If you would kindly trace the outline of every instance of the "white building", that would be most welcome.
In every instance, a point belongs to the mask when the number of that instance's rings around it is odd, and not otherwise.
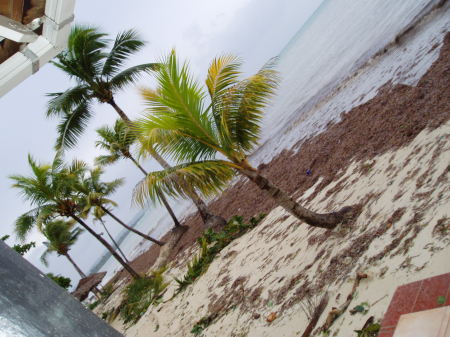
[[[0,0],[0,97],[31,75],[65,48],[74,16],[74,0]]]

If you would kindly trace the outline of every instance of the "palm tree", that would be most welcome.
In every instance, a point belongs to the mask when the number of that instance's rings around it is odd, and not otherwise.
[[[77,240],[83,230],[80,228],[74,228],[74,222],[65,221],[60,219],[47,222],[43,228],[42,234],[46,237],[48,241],[43,243],[47,248],[41,256],[41,260],[44,265],[48,267],[47,255],[51,253],[55,252],[59,255],[65,256],[74,267],[81,277],[81,278],[85,278],[86,274],[82,271],[69,254],[71,247]]]
[[[128,57],[142,48],[145,44],[132,29],[118,34],[111,49],[107,52],[108,41],[105,34],[92,27],[75,26],[70,33],[67,50],[58,55],[57,61],[51,62],[71,77],[76,80],[77,85],[62,92],[48,94],[51,98],[48,104],[47,117],[56,116],[61,120],[58,126],[58,136],[56,146],[58,150],[75,146],[78,139],[83,132],[93,114],[91,106],[94,99],[101,103],[106,103],[113,107],[123,121],[131,128],[132,122],[125,113],[116,103],[114,97],[117,92],[127,86],[136,82],[142,74],[156,70],[160,65],[156,63],[142,64],[120,71]],[[209,212],[203,200],[192,189],[190,196],[199,210],[203,220],[211,225],[227,223],[224,219]],[[170,166],[158,153],[147,146],[149,153],[163,168],[170,168]]]
[[[136,167],[146,176],[148,174],[145,170],[134,157],[131,153],[130,148],[133,143],[137,140],[135,133],[130,131],[123,120],[119,119],[115,123],[113,129],[108,126],[104,126],[96,130],[98,135],[100,138],[96,143],[96,147],[106,150],[109,154],[98,156],[95,161],[97,165],[104,166],[112,164],[122,159],[130,159]],[[167,200],[163,194],[159,194],[158,197],[166,208],[174,222],[175,226],[181,226],[181,225],[169,204]]]
[[[103,219],[103,217],[105,213],[99,208],[95,208],[94,213],[93,211],[94,219],[100,222],[105,231],[117,250],[119,251],[126,262],[129,263],[129,261],[126,256],[109,231]]]
[[[160,154],[169,156],[180,164],[162,171],[149,173],[145,179],[139,183],[135,190],[135,200],[141,204],[148,198],[154,200],[161,191],[168,196],[186,195],[185,186],[194,186],[206,195],[210,195],[226,187],[226,183],[237,173],[244,175],[263,190],[281,206],[296,217],[312,226],[332,229],[350,213],[351,207],[346,207],[335,213],[319,214],[305,208],[299,204],[285,192],[276,186],[249,163],[248,156],[258,143],[263,110],[267,105],[274,94],[278,84],[278,75],[274,69],[274,60],[268,63],[254,75],[239,82],[241,61],[234,56],[224,56],[214,59],[209,68],[206,80],[207,91],[196,82],[190,74],[187,64],[180,65],[173,50],[156,74],[157,86],[156,90],[142,89],[142,96],[149,107],[146,116],[136,123],[142,137],[152,144]]]
[[[48,94],[51,98],[48,104],[47,116],[56,116],[60,118],[58,129],[57,149],[74,147],[77,140],[84,130],[93,114],[91,106],[94,99],[101,103],[106,103],[113,107],[123,121],[130,124],[130,120],[120,107],[115,102],[114,95],[128,85],[135,83],[143,73],[147,73],[158,68],[156,63],[142,64],[120,71],[128,57],[142,49],[144,43],[132,29],[118,34],[110,50],[105,51],[109,44],[106,34],[100,32],[95,28],[76,25],[72,30],[69,37],[67,50],[59,54],[56,61],[51,61],[54,65],[64,71],[68,76],[76,81],[77,85],[62,92]]]
[[[40,165],[30,156],[28,156],[28,161],[32,171],[32,175],[28,177],[20,175],[15,175],[10,177],[14,182],[13,187],[19,189],[24,199],[29,201],[35,208],[19,217],[16,221],[15,226],[16,233],[19,238],[23,239],[31,230],[35,226],[42,230],[44,224],[58,217],[67,217],[77,222],[109,250],[112,255],[124,268],[133,278],[140,278],[139,274],[116,253],[112,246],[89,226],[85,222],[80,215],[81,207],[75,201],[78,197],[73,187],[79,179],[79,177],[86,169],[84,163],[77,161],[73,161],[71,165],[65,165],[58,155],[51,165]]]
[[[98,208],[103,212],[107,214],[117,222],[128,230],[160,246],[164,246],[164,243],[145,234],[126,224],[115,215],[108,207],[108,205],[116,206],[117,204],[112,200],[107,198],[109,195],[114,193],[119,186],[123,184],[123,179],[117,179],[110,182],[102,182],[100,179],[103,172],[101,168],[97,167],[88,171],[88,175],[80,177],[80,180],[74,187],[80,194],[79,204],[84,206],[83,209],[83,215],[87,216],[89,212],[92,208]]]

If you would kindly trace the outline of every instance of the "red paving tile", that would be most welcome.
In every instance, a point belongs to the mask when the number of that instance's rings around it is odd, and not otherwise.
[[[393,328],[381,328],[379,333],[378,333],[377,337],[392,337],[395,331],[395,327],[391,327]]]
[[[440,275],[423,280],[411,283],[398,287],[384,316],[381,329],[378,337],[392,337],[400,316],[404,314],[431,309],[443,306],[438,303],[438,299],[441,295],[446,297],[446,301],[444,305],[450,305],[450,273]]]
[[[415,282],[398,287],[385,314],[382,324],[383,327],[395,327],[398,321],[399,317],[403,314],[412,312],[412,309],[416,301],[422,282],[422,281]]]
[[[438,303],[438,299],[440,296],[447,297],[450,283],[450,273],[423,280],[422,285],[420,289],[414,306],[411,312],[421,311],[436,308],[443,305]],[[448,297],[446,300],[448,301]]]

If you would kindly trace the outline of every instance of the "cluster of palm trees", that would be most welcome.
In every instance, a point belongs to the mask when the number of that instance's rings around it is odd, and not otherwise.
[[[305,208],[271,182],[249,163],[248,156],[258,144],[264,108],[268,105],[278,85],[278,78],[273,59],[254,75],[243,80],[240,79],[240,59],[229,55],[216,58],[210,65],[204,87],[194,79],[186,63],[180,63],[174,50],[162,62],[143,64],[122,70],[125,61],[145,45],[133,30],[118,34],[109,50],[110,41],[98,29],[76,25],[70,35],[67,51],[61,53],[53,63],[76,81],[76,85],[63,92],[50,94],[47,116],[59,118],[55,160],[50,164],[38,164],[30,155],[28,161],[32,172],[31,176],[12,176],[15,185],[34,208],[16,220],[16,232],[22,239],[33,228],[38,228],[49,240],[47,253],[54,251],[74,262],[67,253],[82,230],[73,227],[77,223],[107,248],[118,262],[135,278],[140,277],[124,257],[86,223],[89,216],[101,221],[106,214],[129,230],[163,247],[161,255],[168,256],[167,250],[163,255],[164,248],[170,249],[185,231],[165,198],[191,198],[207,228],[225,224],[225,219],[210,212],[202,197],[209,197],[221,191],[237,173],[251,180],[291,214],[310,225],[330,229],[338,225],[351,209],[345,208],[338,212],[319,214]],[[121,178],[107,183],[101,180],[102,168],[123,159],[131,160],[144,177],[135,187],[133,199],[137,204],[146,205],[150,201],[163,203],[174,223],[173,236],[165,243],[136,230],[122,222],[111,210],[117,204],[109,198],[123,182]],[[64,150],[75,147],[94,112],[92,108],[94,100],[110,105],[119,116],[113,127],[105,126],[97,130],[98,140],[95,145],[107,153],[95,159],[97,167],[89,168],[83,161],[75,160],[68,165],[63,159]],[[132,122],[115,101],[115,93],[134,83],[145,73],[154,75],[157,83],[156,89],[141,89],[142,98],[147,107],[141,119]],[[148,173],[138,161],[145,157],[152,157],[161,165],[162,170]],[[176,164],[170,166],[167,159]],[[74,265],[83,277],[81,270]],[[132,147],[137,149],[133,155]]]

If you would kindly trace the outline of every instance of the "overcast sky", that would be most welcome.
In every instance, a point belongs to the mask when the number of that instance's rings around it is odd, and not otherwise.
[[[78,0],[75,9],[76,22],[97,26],[112,36],[123,30],[135,28],[148,43],[145,49],[130,60],[130,65],[157,61],[174,47],[181,58],[189,60],[192,69],[203,82],[208,64],[213,57],[227,52],[240,56],[245,62],[244,71],[248,73],[256,71],[270,58],[278,54],[323,0],[183,0],[150,1],[146,0],[98,0],[94,1]],[[64,90],[70,86],[68,79],[61,71],[50,65],[46,65],[38,72],[0,99],[0,113],[2,117],[0,140],[3,160],[0,169],[0,212],[2,216],[0,235],[12,234],[15,218],[29,209],[29,205],[21,199],[16,190],[12,189],[8,176],[12,174],[30,174],[26,160],[28,152],[41,162],[51,161],[54,155],[53,148],[56,135],[55,130],[56,121],[45,119],[44,113],[47,100],[44,93]],[[127,184],[114,196],[120,206],[116,213],[127,221],[139,210],[131,205],[131,191],[141,175],[130,164],[123,162],[107,169],[106,178],[126,177]],[[95,105],[95,116],[75,151],[69,152],[69,157],[77,157],[90,162],[98,153],[94,147],[95,129],[104,124],[112,124],[117,116],[110,106]],[[90,267],[97,251],[91,247],[98,244],[84,234],[71,252],[85,270]],[[131,118],[138,117],[143,108],[135,88],[130,87],[117,96],[116,101]],[[63,258],[50,258],[50,271],[77,278],[75,271]],[[39,247],[28,254],[27,258],[44,271],[48,271],[38,261],[43,248]],[[30,240],[41,242],[43,238],[37,233],[32,233]],[[120,229],[111,222],[111,230],[116,234]],[[151,83],[150,78],[143,78],[142,85]],[[147,168],[158,168],[154,164],[147,162]],[[13,245],[14,238],[6,242]]]

